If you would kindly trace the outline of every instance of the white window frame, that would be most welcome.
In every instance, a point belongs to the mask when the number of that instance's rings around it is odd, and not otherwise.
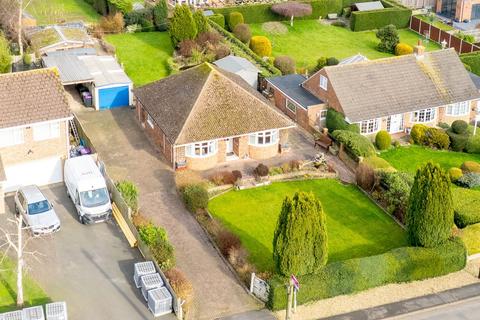
[[[464,116],[469,114],[470,110],[470,105],[469,101],[465,101],[463,102],[456,103],[449,105],[446,106],[446,115],[451,116]]]
[[[360,128],[360,133],[365,135],[368,134],[372,134],[378,132],[380,128],[380,121],[378,118],[374,118],[374,119],[365,120],[358,123],[358,124]],[[364,129],[365,127],[365,131]]]
[[[320,121],[322,121],[326,120],[328,110],[326,109],[322,110],[320,110],[319,113],[319,117]]]
[[[411,122],[414,123],[426,123],[430,122],[435,121],[437,116],[437,112],[436,108],[425,108],[427,109],[423,109],[415,111],[411,113]],[[423,121],[422,119],[423,116]]]
[[[268,146],[270,146],[278,143],[279,139],[279,130],[267,130],[269,131],[264,131],[255,133],[249,135],[249,145],[261,147]]]
[[[218,150],[218,145],[217,140],[210,140],[212,141],[208,141],[190,144],[186,146],[186,155],[187,157],[196,158],[204,158],[212,156],[216,154]]]
[[[288,110],[295,114],[296,114],[296,110],[297,108],[296,104],[291,101],[292,100],[286,99],[285,105],[287,109]],[[293,110],[292,108],[293,106]]]
[[[148,124],[152,129],[154,128],[154,124],[153,119],[150,115],[150,114],[147,113],[147,117],[146,121]]]
[[[25,127],[20,127],[22,128],[16,128],[0,129],[0,148],[12,146],[22,144],[24,143],[24,133]]]
[[[320,75],[319,82],[319,84],[320,88],[321,88],[326,91],[328,88],[328,78],[322,75]]]
[[[53,122],[49,123],[37,124],[32,126],[33,134],[33,140],[36,141],[41,141],[59,138],[60,136],[60,123],[58,122]]]

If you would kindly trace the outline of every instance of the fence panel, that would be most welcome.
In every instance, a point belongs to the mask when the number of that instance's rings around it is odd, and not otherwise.
[[[440,29],[433,26],[432,27],[430,33],[430,39],[435,42],[439,43],[441,42],[440,37],[441,33]]]
[[[424,21],[420,21],[420,24],[419,33],[427,38],[431,37],[430,36],[430,24]]]
[[[459,54],[461,51],[461,46],[462,40],[452,35],[450,43],[450,47],[453,47]]]
[[[460,54],[461,53],[470,53],[474,50],[472,50],[474,45],[471,44],[465,41],[462,41],[461,50]]]

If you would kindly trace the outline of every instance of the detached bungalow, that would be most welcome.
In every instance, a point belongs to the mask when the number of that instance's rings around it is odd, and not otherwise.
[[[325,67],[297,86],[296,91],[304,90],[318,99],[324,105],[315,107],[315,117],[308,126],[297,120],[305,128],[320,128],[324,126],[322,122],[326,113],[323,109],[332,108],[344,114],[347,122],[359,124],[362,135],[374,134],[380,130],[386,130],[391,133],[408,132],[414,124],[421,123],[431,126],[435,126],[442,122],[450,124],[457,119],[471,122],[475,119],[477,104],[480,94],[456,53],[453,49],[442,50],[431,52],[424,52],[425,48],[420,43],[415,49],[415,53],[410,55]],[[296,103],[295,97],[284,90],[279,89],[274,79],[267,79],[267,90],[273,91],[277,107],[283,110],[286,104],[292,103],[308,111],[312,104],[306,108]]]
[[[209,169],[222,162],[230,160],[247,158],[264,159],[277,155],[288,138],[288,129],[294,127],[294,123],[270,105],[266,99],[237,75],[222,70],[207,63],[198,66],[134,90],[135,102],[137,115],[148,136],[174,168],[187,168],[197,170]]]

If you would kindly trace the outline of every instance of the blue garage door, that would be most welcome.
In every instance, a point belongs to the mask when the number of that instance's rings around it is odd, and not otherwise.
[[[99,89],[99,109],[108,109],[117,107],[128,106],[129,104],[129,86],[122,86],[120,87],[115,87],[111,88]]]

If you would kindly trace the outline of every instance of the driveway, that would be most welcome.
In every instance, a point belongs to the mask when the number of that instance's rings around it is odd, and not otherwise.
[[[92,112],[85,110],[77,114],[87,134],[92,141],[101,159],[105,162],[109,175],[116,181],[127,179],[137,184],[140,190],[140,202],[141,212],[166,229],[175,249],[178,267],[183,271],[193,284],[195,296],[192,310],[188,316],[192,319],[211,319],[257,309],[261,307],[244,289],[238,282],[209,242],[203,231],[191,214],[185,209],[182,202],[177,193],[174,178],[174,172],[161,160],[159,155],[148,141],[136,120],[133,109],[122,108],[108,111]]]
[[[35,260],[29,261],[30,271],[32,275],[53,301],[66,301],[69,319],[76,320],[93,319],[97,320],[126,319],[132,320],[155,319],[148,310],[145,302],[133,284],[133,263],[143,260],[137,249],[131,249],[123,235],[112,221],[95,225],[84,226],[78,222],[73,204],[66,194],[64,184],[57,184],[42,188],[43,193],[52,202],[61,222],[61,227],[60,231],[50,236],[31,239],[26,250],[31,251],[36,250],[44,255],[39,258],[40,262]],[[7,214],[1,215],[0,219],[2,223],[14,213],[13,195],[6,199],[7,207]],[[158,319],[177,319],[172,314]]]

